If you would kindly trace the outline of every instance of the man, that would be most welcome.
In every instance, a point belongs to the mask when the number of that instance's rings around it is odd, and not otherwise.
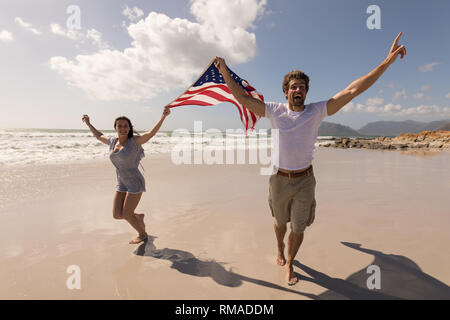
[[[304,105],[309,86],[309,77],[299,70],[292,71],[286,75],[283,81],[283,91],[288,103],[265,103],[248,95],[244,91],[232,78],[226,66],[224,59],[216,57],[215,62],[233,96],[243,105],[254,113],[260,116],[266,116],[270,121],[273,129],[279,129],[279,166],[277,174],[271,176],[269,183],[269,204],[272,214],[275,219],[274,226],[277,241],[278,251],[276,262],[281,266],[285,266],[287,284],[292,285],[298,282],[294,272],[292,264],[304,237],[304,231],[307,226],[311,225],[314,219],[316,202],[314,196],[316,183],[311,164],[313,159],[314,146],[321,121],[327,116],[333,115],[357,96],[372,86],[375,82],[396,59],[400,53],[402,60],[407,51],[404,45],[399,46],[398,41],[402,33],[400,32],[394,41],[388,54],[384,61],[369,73],[353,82],[349,86],[326,101]],[[284,240],[287,222],[291,222],[291,232],[288,238],[287,259],[284,254]]]

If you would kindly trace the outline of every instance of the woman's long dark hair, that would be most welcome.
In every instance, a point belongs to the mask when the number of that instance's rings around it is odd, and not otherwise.
[[[128,134],[128,138],[129,138],[133,137],[134,133],[133,126],[131,122],[128,118],[124,116],[119,116],[121,117],[116,118],[114,124],[114,130],[116,127],[116,125],[119,120],[126,120],[128,122],[130,129],[129,133]],[[138,133],[135,134],[139,135]]]

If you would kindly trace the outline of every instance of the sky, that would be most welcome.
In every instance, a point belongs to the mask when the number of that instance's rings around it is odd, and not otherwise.
[[[406,46],[407,54],[404,59],[398,58],[374,85],[338,112],[323,120],[350,126],[357,130],[369,122],[413,120],[425,122],[450,118],[450,21],[450,1],[442,0],[419,1],[415,0],[366,1],[362,0],[149,0],[145,1],[115,0],[27,0],[1,0],[0,5],[0,89],[0,128],[40,128],[85,129],[80,117],[88,113],[92,124],[100,130],[113,129],[114,118],[123,115],[128,116],[137,130],[150,130],[159,119],[163,108],[191,85],[215,56],[223,56],[230,68],[264,95],[266,101],[286,102],[281,86],[284,75],[293,69],[300,69],[310,76],[310,87],[305,103],[327,100],[357,79],[368,73],[384,60],[397,33],[404,32],[398,43]],[[189,106],[174,108],[161,130],[194,129],[194,121],[201,120],[203,129],[216,128],[221,130],[243,128],[236,107],[229,103],[209,107]],[[269,120],[262,118],[255,128],[270,128]]]

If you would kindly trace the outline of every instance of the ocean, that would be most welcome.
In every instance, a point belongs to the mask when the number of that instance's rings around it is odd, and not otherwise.
[[[95,139],[89,130],[45,129],[0,129],[0,167],[11,166],[26,166],[40,164],[49,164],[76,161],[84,161],[94,159],[107,159],[109,147]],[[189,143],[194,150],[199,147],[199,143],[203,146],[210,146],[219,149],[225,149],[225,135],[222,139],[220,134],[203,131],[202,140],[195,140],[193,132],[178,133],[176,140],[173,132],[159,132],[147,143],[143,145],[146,155],[170,153],[175,145],[181,143],[185,145]],[[256,140],[257,135],[251,135],[246,139],[244,134],[235,133],[227,137],[235,140],[235,149],[249,149],[261,147]],[[316,146],[330,141],[334,137],[326,136],[319,136],[316,142]],[[116,136],[115,130],[103,131],[106,136]],[[268,145],[272,142],[269,134],[266,140]]]

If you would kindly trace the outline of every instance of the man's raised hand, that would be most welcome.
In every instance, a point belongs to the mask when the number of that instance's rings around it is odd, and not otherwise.
[[[223,74],[224,71],[226,71],[226,64],[224,59],[216,56],[214,62],[215,65],[218,70]]]
[[[406,49],[404,45],[399,46],[398,43],[398,41],[400,37],[402,34],[402,32],[401,31],[395,39],[393,43],[386,59],[389,65],[393,63],[396,59],[399,54],[400,54],[402,59],[406,54]]]

